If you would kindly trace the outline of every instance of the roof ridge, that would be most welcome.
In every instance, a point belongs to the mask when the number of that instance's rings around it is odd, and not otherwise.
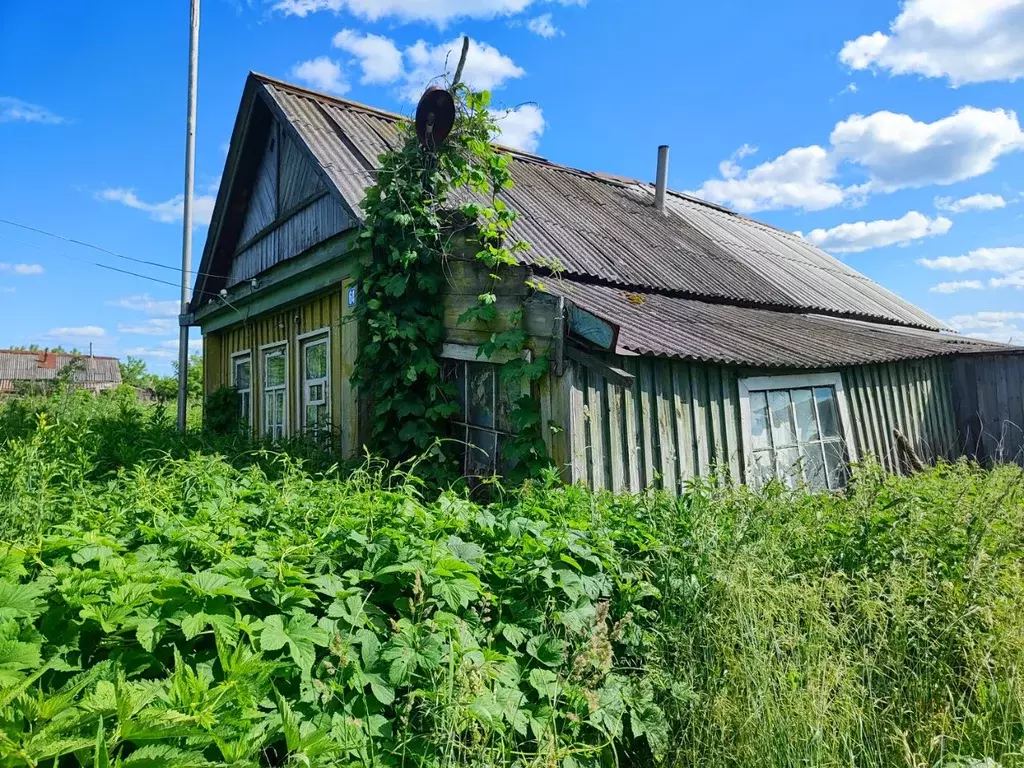
[[[100,360],[120,360],[115,356],[92,355],[82,352],[77,353],[67,352],[58,352],[51,349],[28,350],[8,349],[0,349],[0,354],[9,354],[32,355],[36,356],[43,355],[49,355],[75,357]]]

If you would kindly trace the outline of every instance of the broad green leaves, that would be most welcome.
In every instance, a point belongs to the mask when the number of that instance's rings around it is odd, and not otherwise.
[[[260,638],[261,648],[265,651],[275,651],[287,646],[292,659],[305,677],[309,677],[316,655],[316,646],[326,646],[329,640],[328,633],[323,629],[316,626],[317,621],[316,617],[307,613],[299,613],[286,618],[281,615],[272,615],[265,620]]]

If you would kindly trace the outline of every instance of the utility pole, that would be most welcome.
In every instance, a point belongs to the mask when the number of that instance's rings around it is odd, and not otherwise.
[[[189,327],[184,317],[187,313],[191,294],[192,209],[194,189],[194,162],[198,66],[199,0],[191,0],[187,119],[185,163],[185,181],[183,219],[183,235],[179,343],[178,366],[178,430],[184,433],[186,426],[188,389],[188,365]]]

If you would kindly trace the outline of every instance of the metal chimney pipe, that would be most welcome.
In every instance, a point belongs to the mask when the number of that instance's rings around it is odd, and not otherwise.
[[[658,212],[665,214],[665,200],[668,180],[669,158],[669,145],[660,145],[658,148],[658,157],[657,172],[655,194],[655,207]]]

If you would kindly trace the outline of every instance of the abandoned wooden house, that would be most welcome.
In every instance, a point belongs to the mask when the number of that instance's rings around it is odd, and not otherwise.
[[[23,350],[0,350],[0,397],[13,395],[46,392],[55,385],[63,373],[76,388],[86,389],[95,393],[115,388],[122,383],[118,358],[75,354],[58,353],[44,350],[35,351]]]
[[[801,239],[715,205],[647,183],[559,166],[537,156],[511,150],[515,185],[506,195],[519,216],[513,233],[532,245],[500,287],[499,307],[524,307],[531,354],[548,356],[550,370],[536,387],[548,449],[567,480],[615,490],[677,489],[689,478],[717,473],[754,485],[772,476],[822,489],[842,486],[849,464],[871,454],[893,472],[901,471],[900,443],[908,443],[923,460],[968,455],[987,461],[1020,456],[1024,419],[1024,350],[949,333],[943,323]],[[207,393],[229,384],[238,390],[241,415],[257,432],[274,439],[329,427],[343,453],[353,455],[360,445],[360,402],[350,378],[359,347],[352,251],[363,213],[361,203],[381,152],[396,145],[398,116],[253,74],[246,83],[187,321],[202,328]],[[476,356],[485,330],[456,323],[485,281],[472,262],[453,260],[445,305],[448,371],[459,384],[463,412],[454,429],[469,444],[464,457],[467,475],[499,469],[508,398],[491,362]]]

